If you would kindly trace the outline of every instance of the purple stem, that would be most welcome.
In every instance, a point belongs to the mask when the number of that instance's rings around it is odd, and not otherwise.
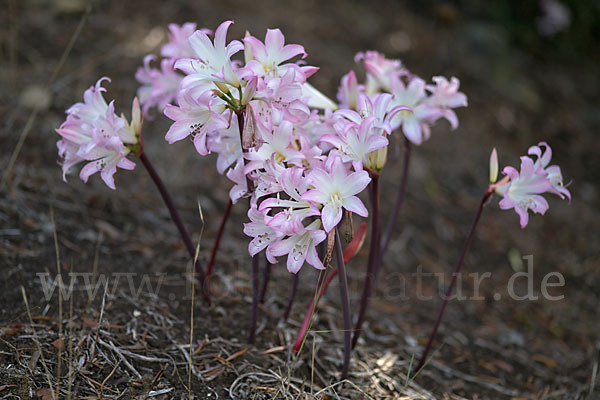
[[[252,267],[251,271],[252,287],[252,296],[251,319],[249,331],[249,343],[252,344],[255,342],[255,338],[258,314],[259,296],[259,258],[258,254],[252,257]],[[240,138],[240,144],[242,148],[242,154],[246,153],[248,151],[244,147],[243,133],[244,127],[244,114],[245,110],[238,110],[236,113]],[[246,175],[247,190],[249,197],[249,207],[251,207],[250,202],[250,194],[254,191],[254,186],[252,181],[248,175]],[[246,166],[247,161],[244,156],[243,161]]]
[[[265,265],[263,273],[263,278],[262,287],[261,287],[259,300],[260,304],[264,303],[268,285],[270,279],[271,273],[272,265],[265,256]]]
[[[232,207],[232,202],[230,198],[224,212],[219,228],[217,235],[214,242],[209,263],[207,267],[206,276],[207,284],[210,279],[214,266],[217,254],[220,246],[220,242],[222,238],[224,231],[227,220],[228,221]]]
[[[257,323],[258,314],[259,292],[259,255],[257,254],[252,257],[252,299],[251,320],[249,332],[249,343],[254,345]]]
[[[295,274],[291,274],[290,287],[290,291],[288,301],[283,316],[283,322],[287,321],[291,312],[294,301],[296,296],[299,279],[299,275],[300,271]]]
[[[335,253],[338,265],[338,275],[340,291],[340,298],[342,307],[344,339],[344,356],[342,372],[342,380],[347,378],[352,347],[351,346],[351,319],[347,281],[346,270],[344,260],[342,247],[339,232],[336,226]]]
[[[404,155],[401,179],[393,211],[387,226],[385,235],[383,237],[379,258],[382,258],[388,248],[392,235],[396,229],[396,225],[400,210],[402,207],[405,195],[407,184],[408,174],[411,152],[411,142],[404,136]]]
[[[475,230],[482,213],[484,205],[493,192],[486,191],[482,198],[476,215],[473,221],[469,232],[464,244],[449,286],[446,291],[444,300],[440,309],[427,343],[419,362],[413,370],[416,374],[422,369],[427,359],[427,357],[431,349],[432,344],[435,338],[453,289],[463,264],[463,262],[470,244],[474,235]]]
[[[366,279],[364,284],[360,302],[360,307],[357,321],[355,325],[354,334],[352,340],[352,348],[355,347],[361,333],[362,325],[364,322],[369,303],[370,298],[375,287],[376,283],[378,269],[377,264],[379,260],[378,251],[380,246],[379,237],[380,233],[379,222],[379,179],[377,175],[372,175],[372,179],[370,184],[372,204],[371,217],[371,237]]]
[[[195,268],[202,288],[202,292],[205,302],[210,303],[210,299],[204,286],[205,280],[205,274],[199,259],[196,259],[196,248],[193,244],[172,198],[165,185],[145,153],[142,153],[139,157],[160,193],[164,202],[170,213],[170,215],[178,230],[192,261],[196,260],[195,263]]]

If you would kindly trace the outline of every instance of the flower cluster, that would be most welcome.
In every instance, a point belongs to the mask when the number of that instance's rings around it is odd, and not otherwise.
[[[536,146],[529,147],[528,156],[521,156],[520,172],[509,165],[502,170],[506,177],[495,184],[498,167],[497,155],[494,149],[491,159],[491,184],[490,188],[503,197],[499,204],[500,208],[504,210],[513,208],[520,217],[520,224],[523,229],[528,223],[529,218],[528,211],[532,211],[543,215],[549,207],[547,200],[541,195],[545,193],[552,193],[563,199],[567,198],[571,201],[571,194],[564,184],[560,167],[556,165],[549,166],[552,155],[552,151],[549,145],[543,141]],[[535,160],[529,156],[535,156]]]
[[[358,84],[355,73],[352,71],[343,78],[338,94],[338,99],[343,106],[353,109],[358,108],[360,94],[365,94],[369,96],[382,92],[391,94],[390,107],[403,106],[408,108],[413,112],[399,112],[389,121],[392,131],[401,127],[407,139],[418,145],[429,138],[432,125],[441,118],[446,119],[454,130],[458,127],[458,119],[453,109],[459,107],[467,106],[467,98],[464,93],[459,91],[459,80],[453,76],[450,80],[441,76],[432,77],[434,84],[428,84],[422,79],[408,71],[399,60],[390,60],[378,52],[368,51],[356,55],[355,61],[362,61],[367,72],[365,84]]]
[[[226,176],[234,183],[229,195],[234,203],[244,196],[250,198],[249,221],[244,232],[253,238],[248,251],[253,255],[265,249],[270,262],[276,262],[276,256],[288,255],[288,270],[296,273],[305,261],[317,268],[324,268],[314,249],[341,220],[343,209],[366,218],[367,210],[357,195],[363,191],[370,181],[385,165],[390,134],[400,126],[411,141],[419,144],[428,134],[429,128],[438,118],[447,118],[455,128],[458,123],[452,108],[466,105],[466,97],[458,91],[458,79],[434,78],[435,85],[428,85],[407,71],[399,61],[389,60],[374,51],[361,54],[356,59],[363,62],[367,71],[366,84],[359,84],[353,70],[342,79],[337,104],[306,82],[319,69],[302,63],[307,54],[300,44],[286,44],[280,29],[269,29],[263,41],[247,33],[242,40],[227,41],[227,32],[233,21],[226,21],[216,28],[213,41],[206,30],[191,32],[193,25],[171,26],[170,42],[162,48],[163,64],[172,68],[162,73],[162,83],[153,83],[149,67],[137,72],[143,83],[144,106],[164,105],[164,114],[174,121],[165,137],[170,144],[190,136],[199,154],[217,153],[217,171]],[[172,76],[180,79],[176,93],[176,104],[171,104],[175,82]],[[231,59],[239,52],[243,53],[243,61]],[[182,80],[173,68],[184,74]],[[187,42],[180,39],[189,35]]]
[[[84,103],[76,103],[67,110],[67,119],[56,131],[62,137],[57,144],[59,155],[62,159],[63,181],[73,166],[81,162],[87,162],[80,172],[80,177],[85,183],[91,175],[100,172],[101,177],[108,187],[115,190],[114,175],[118,168],[131,170],[135,168],[135,163],[126,157],[138,149],[141,126],[141,113],[137,99],[133,102],[131,123],[123,116],[119,117],[115,113],[113,100],[107,105],[102,93],[106,91],[102,86],[102,82],[109,78],[100,78],[96,84],[84,92]]]
[[[148,115],[149,109],[155,107],[162,113],[167,104],[173,103],[176,98],[181,80],[183,76],[175,71],[174,66],[175,62],[180,58],[191,57],[194,53],[188,42],[188,38],[196,31],[196,23],[186,23],[180,26],[176,24],[169,24],[169,42],[161,47],[161,53],[160,68],[155,68],[151,66],[152,61],[157,61],[157,57],[153,55],[149,55],[144,58],[144,65],[138,69],[135,75],[136,80],[141,84],[137,94],[143,109],[144,114]],[[211,33],[207,30],[202,30],[206,33]]]

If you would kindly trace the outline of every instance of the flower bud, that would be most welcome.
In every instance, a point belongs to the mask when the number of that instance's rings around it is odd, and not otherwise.
[[[256,90],[258,79],[255,75],[247,84],[243,90],[242,98],[241,99],[241,104],[244,106],[248,104],[252,99],[256,91]]]
[[[490,171],[489,169],[490,184],[494,184],[496,182],[498,175],[498,159],[496,150],[495,147],[492,151],[490,158]]]
[[[368,157],[367,167],[374,170],[381,171],[385,165],[387,160],[387,151],[388,146],[383,147],[369,153],[367,157]]]

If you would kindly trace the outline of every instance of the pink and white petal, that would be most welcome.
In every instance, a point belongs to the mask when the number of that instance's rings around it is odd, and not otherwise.
[[[181,120],[173,123],[170,127],[168,131],[165,136],[165,140],[170,144],[174,143],[183,139],[184,139],[190,135],[192,130],[191,126],[194,122],[191,120]]]
[[[83,182],[87,183],[88,180],[90,176],[96,173],[102,169],[102,163],[100,160],[98,160],[90,162],[84,166],[80,172],[80,178]]]
[[[284,47],[285,39],[280,29],[268,29],[265,38],[265,47],[268,55],[272,58],[279,56],[280,50]]]
[[[516,207],[515,206],[515,211],[516,211],[520,218],[520,225],[522,229],[526,227],[528,223],[529,216],[526,208]]]
[[[308,250],[306,258],[306,261],[316,269],[320,270],[324,270],[325,268],[322,262],[319,257],[315,247],[311,246]]]
[[[421,124],[417,119],[413,117],[409,117],[404,120],[402,126],[404,134],[409,140],[415,144],[420,145],[423,141],[421,128]]]
[[[279,53],[279,62],[282,62],[290,59],[298,55],[302,54],[302,58],[306,58],[306,54],[303,46],[296,44],[290,44],[285,46],[284,46]]]
[[[115,175],[117,169],[116,165],[115,165],[111,163],[101,170],[101,177],[108,187],[114,190],[116,189],[114,181],[114,173]]]
[[[311,201],[316,203],[323,204],[328,200],[327,196],[322,192],[316,189],[312,189],[303,194],[300,198],[300,200]]]
[[[326,232],[330,232],[331,230],[335,228],[340,221],[342,216],[342,207],[336,207],[330,204],[326,204],[321,211],[321,217],[324,228]]]
[[[343,191],[344,197],[351,196],[355,195],[362,192],[368,185],[371,181],[371,179],[366,171],[357,171],[359,172],[354,172],[347,176],[344,180]]]
[[[534,195],[536,196],[532,196],[532,200],[533,200],[530,206],[530,209],[535,212],[543,215],[548,210],[549,206],[548,202],[547,201],[544,197],[539,195]]]
[[[136,166],[135,162],[132,161],[125,157],[124,157],[117,163],[117,167],[128,170],[133,170]]]
[[[218,26],[218,27],[215,32],[214,39],[214,47],[218,49],[219,48],[225,49],[226,45],[226,38],[229,27],[233,24],[233,20],[228,20],[223,22]]]
[[[290,273],[296,274],[302,267],[306,259],[307,255],[308,249],[301,253],[290,252],[287,259],[287,268]]]
[[[289,254],[293,247],[295,246],[296,242],[293,238],[289,238],[278,241],[269,245],[269,251],[272,256],[280,256]]]
[[[356,214],[363,217],[368,217],[368,211],[362,202],[359,198],[355,196],[344,198],[343,203],[343,207],[347,210]]]

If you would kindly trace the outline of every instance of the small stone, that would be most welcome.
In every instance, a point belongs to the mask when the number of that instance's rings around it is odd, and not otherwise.
[[[51,103],[51,96],[49,90],[40,85],[30,85],[24,89],[21,93],[19,100],[19,104],[24,107],[31,109],[36,109],[41,111],[45,110],[49,108]]]

